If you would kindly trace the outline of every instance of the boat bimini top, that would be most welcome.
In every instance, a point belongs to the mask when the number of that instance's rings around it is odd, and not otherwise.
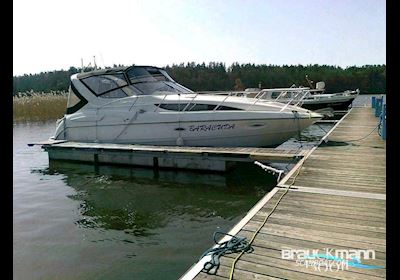
[[[76,74],[71,77],[71,84],[67,106],[67,114],[71,114],[77,111],[89,102],[96,104],[99,96],[102,99],[107,99],[124,98],[130,96],[151,95],[157,92],[162,93],[180,94],[193,93],[193,91],[179,84],[172,79],[164,69],[151,66],[131,66],[127,67],[120,67],[111,69],[97,70]],[[83,94],[89,90],[92,94]]]

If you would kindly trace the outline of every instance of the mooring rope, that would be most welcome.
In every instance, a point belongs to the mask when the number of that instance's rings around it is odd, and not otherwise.
[[[329,131],[327,131],[317,123],[313,123],[316,125],[323,131],[325,132],[326,135],[328,132]]]
[[[369,133],[365,136],[361,138],[357,139],[342,141],[343,142],[354,142],[363,140],[370,136],[377,128],[381,126],[381,122],[379,122],[377,126]],[[381,135],[379,133],[377,134]],[[377,130],[379,131],[379,129]]]
[[[295,121],[297,118],[297,122],[298,136],[300,144],[300,148],[304,147],[303,146],[302,140],[301,137],[300,120],[300,119],[299,115],[297,111],[293,110],[292,112],[294,116]]]
[[[274,206],[264,219],[262,223],[256,231],[253,236],[249,242],[250,247],[258,233],[259,233],[266,223],[268,219],[272,214],[275,210],[282,199],[288,192],[290,188],[294,183],[296,179],[299,174],[304,162],[305,161],[303,161],[296,171],[297,172],[295,176],[293,178],[292,182],[286,186],[285,190],[279,198],[278,200]],[[233,278],[234,271],[236,264],[239,259],[244,253],[244,251],[242,251],[234,260],[231,267],[231,270],[229,279],[232,280]]]
[[[343,142],[354,142],[363,140],[370,136],[378,127],[378,135],[381,136],[381,129],[383,118],[382,112],[381,115],[379,117],[380,120],[377,126],[373,128],[373,130],[366,135],[358,139],[344,140],[340,141]],[[328,133],[328,132],[324,130],[321,126],[316,123],[315,123],[318,127],[326,133]]]
[[[293,186],[298,176],[305,161],[304,159],[298,168],[294,177],[292,177],[292,182],[289,184],[287,184],[285,190],[279,198],[272,209],[271,210],[265,217],[263,221],[256,231],[255,232],[245,248],[242,248],[240,254],[236,257],[232,263],[229,279],[230,280],[234,279],[233,278],[234,272],[236,265],[237,262],[243,254],[249,250],[248,248],[254,249],[251,246],[255,239],[257,235],[265,225],[268,219],[273,213],[283,198],[288,192],[291,186]],[[363,137],[359,139],[355,139],[344,142],[349,142],[360,141],[370,136],[377,128],[381,126],[382,121],[382,117],[379,123],[378,124],[370,133]],[[218,267],[219,265],[219,257],[223,255],[224,254],[222,254],[218,256]],[[204,265],[204,268],[206,268],[206,264],[210,263],[209,262]],[[206,252],[202,257],[206,255],[208,253]],[[236,252],[240,251],[241,250],[237,250]],[[300,144],[302,144],[301,141]],[[217,249],[219,248],[214,248]]]
[[[231,235],[227,233],[216,231],[213,235],[214,243],[220,246],[219,247],[211,248],[206,251],[200,258],[201,259],[207,255],[211,255],[211,260],[205,263],[202,270],[204,272],[215,275],[220,265],[220,257],[226,254],[234,253],[239,252],[251,252],[254,250],[247,241],[245,237],[235,236],[237,235]],[[217,234],[223,235],[227,235],[233,237],[229,240],[221,243],[219,243],[216,239]]]
[[[373,130],[366,135],[362,137],[357,139],[346,140],[342,140],[339,142],[352,142],[361,141],[367,138],[378,128],[378,132],[379,136],[381,136],[380,131],[380,126],[381,128],[382,119],[378,124],[378,125],[373,128]]]

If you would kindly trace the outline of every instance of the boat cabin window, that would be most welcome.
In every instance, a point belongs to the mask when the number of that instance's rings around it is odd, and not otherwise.
[[[100,95],[99,97],[104,98],[122,98],[127,96],[127,94],[120,88],[118,88],[118,89],[106,92],[106,93]]]
[[[70,85],[69,90],[67,104],[67,108],[71,108],[80,102],[80,100],[74,93],[71,88],[71,87]]]
[[[128,96],[123,91],[118,88],[128,85],[123,74],[115,74],[113,75],[105,75],[93,76],[85,78],[81,80],[95,95],[107,98],[115,98]]]
[[[210,111],[214,110],[217,105],[209,104],[190,104],[187,107],[188,103],[175,104],[169,103],[171,104],[165,103],[167,104],[155,104],[155,106],[158,106],[163,109],[173,111],[181,111],[186,107],[185,111]],[[241,109],[232,107],[224,106],[220,106],[216,109],[219,110],[243,110]]]
[[[274,99],[275,99],[282,93],[280,92],[272,92],[271,94],[271,98]]]
[[[294,97],[296,93],[291,91],[286,91],[284,92],[276,92],[272,93],[277,95],[276,96],[272,96],[272,98],[276,99],[280,94],[280,98],[285,99],[289,99]]]
[[[89,102],[81,95],[79,93],[76,89],[72,83],[71,82],[69,89],[67,104],[67,109],[66,114],[70,114],[74,113],[80,109]]]

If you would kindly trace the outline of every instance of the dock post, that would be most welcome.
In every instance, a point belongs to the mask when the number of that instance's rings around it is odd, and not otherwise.
[[[95,172],[96,175],[99,174],[99,163],[98,154],[96,153],[94,153],[94,161],[93,159]]]
[[[379,117],[381,113],[382,105],[382,98],[376,98],[375,109],[375,117]]]
[[[382,110],[382,114],[381,118],[382,116],[381,125],[381,136],[383,140],[386,140],[386,104],[384,104]]]
[[[153,165],[154,169],[158,169],[159,167],[158,157],[153,157]]]
[[[371,104],[372,108],[375,108],[376,102],[376,97],[374,96],[372,96],[371,100]]]

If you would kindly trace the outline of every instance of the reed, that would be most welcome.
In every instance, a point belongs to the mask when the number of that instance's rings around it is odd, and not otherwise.
[[[52,91],[47,93],[40,93],[29,91],[31,92],[17,93],[13,98],[13,119],[14,123],[55,120],[62,117],[66,111],[67,97],[67,92],[56,91]]]

